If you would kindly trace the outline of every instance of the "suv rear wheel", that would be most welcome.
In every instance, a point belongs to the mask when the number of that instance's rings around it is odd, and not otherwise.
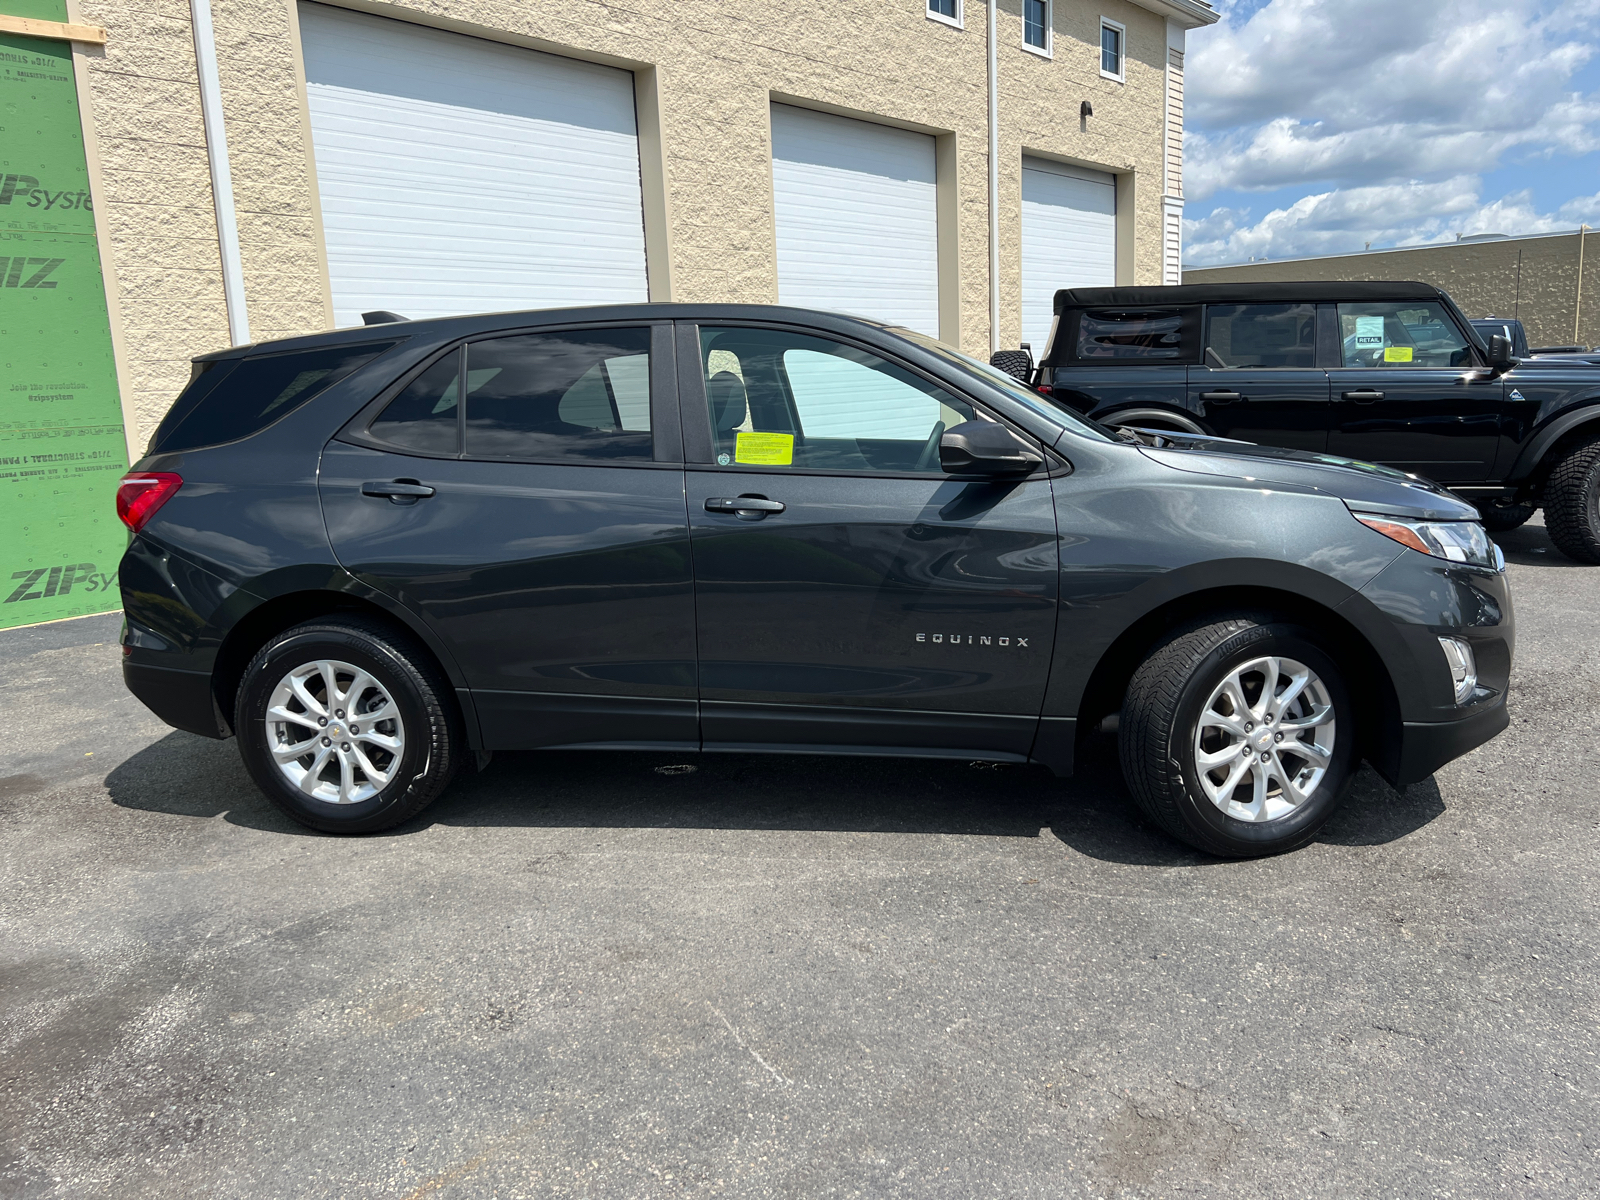
[[[1600,437],[1568,449],[1552,468],[1545,485],[1544,496],[1545,525],[1552,541],[1563,554],[1576,561],[1589,564],[1600,564]]]
[[[415,816],[444,790],[456,770],[460,743],[447,686],[428,657],[379,623],[349,618],[301,625],[276,636],[252,659],[240,684],[235,725],[244,762],[258,786],[276,806],[301,824],[329,832],[374,832]]]
[[[1338,667],[1302,627],[1241,615],[1209,622],[1173,636],[1146,659],[1130,681],[1118,730],[1124,777],[1140,810],[1169,834],[1205,852],[1228,857],[1253,857],[1290,851],[1310,841],[1339,807],[1355,770],[1354,713]]]

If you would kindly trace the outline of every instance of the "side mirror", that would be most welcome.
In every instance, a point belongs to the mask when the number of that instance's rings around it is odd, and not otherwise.
[[[990,359],[990,365],[1010,375],[1026,384],[1030,382],[1033,372],[1034,366],[1031,348],[1025,345],[1021,349],[1013,351],[1003,350],[994,352]]]
[[[1492,335],[1489,340],[1489,367],[1498,370],[1505,370],[1511,367],[1515,362],[1511,340],[1503,335]]]
[[[1043,463],[1042,457],[1003,425],[990,421],[975,420],[962,423],[946,431],[941,438],[939,448],[941,468],[950,474],[1021,475],[1028,474]]]

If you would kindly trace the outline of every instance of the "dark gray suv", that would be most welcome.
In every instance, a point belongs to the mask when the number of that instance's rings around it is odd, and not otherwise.
[[[324,831],[375,831],[416,815],[461,769],[503,749],[590,748],[927,756],[1037,763],[1067,775],[1081,738],[1116,724],[1128,786],[1143,811],[1175,836],[1216,855],[1260,855],[1303,845],[1330,818],[1363,757],[1398,786],[1416,781],[1502,730],[1514,635],[1502,560],[1469,505],[1433,485],[1343,459],[1174,435],[1155,446],[1064,411],[1007,375],[917,333],[833,314],[773,307],[638,305],[387,323],[205,355],[118,495],[133,537],[121,567],[128,687],[169,724],[214,738],[233,735],[260,788],[293,818]]]

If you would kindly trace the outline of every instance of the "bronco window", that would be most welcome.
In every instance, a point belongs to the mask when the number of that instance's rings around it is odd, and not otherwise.
[[[1238,305],[1211,305],[1207,310],[1205,347],[1207,365],[1225,367],[1312,368],[1316,366],[1315,344],[1316,314],[1315,305],[1242,304]]]
[[[1343,367],[1457,367],[1471,364],[1473,360],[1466,336],[1460,331],[1441,304],[1421,301],[1337,305]]]
[[[1175,309],[1152,310],[1089,310],[1080,315],[1077,343],[1077,358],[1085,360],[1131,359],[1148,360],[1184,360],[1194,357],[1188,311]]]

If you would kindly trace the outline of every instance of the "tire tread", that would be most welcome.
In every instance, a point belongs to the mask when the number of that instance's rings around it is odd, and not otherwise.
[[[1551,540],[1564,555],[1578,562],[1600,565],[1600,530],[1595,524],[1596,490],[1600,488],[1600,437],[1570,448],[1550,471],[1544,490],[1545,525]]]

